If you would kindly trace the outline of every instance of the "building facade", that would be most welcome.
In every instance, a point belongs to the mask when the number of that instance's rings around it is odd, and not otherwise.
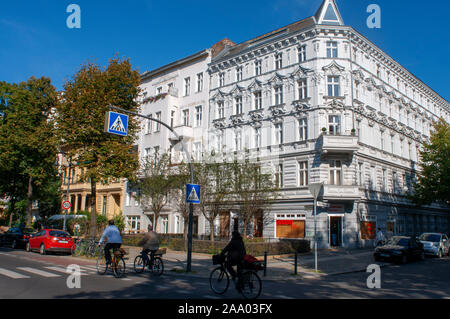
[[[449,231],[449,210],[436,204],[419,210],[406,199],[417,176],[418,151],[429,137],[433,122],[441,118],[450,121],[449,103],[352,27],[345,25],[334,0],[325,0],[315,15],[243,43],[228,46],[212,59],[208,67],[211,84],[209,98],[209,147],[221,152],[240,154],[244,150],[277,175],[283,196],[273,204],[263,230],[263,237],[280,238],[312,238],[314,228],[313,199],[308,189],[310,183],[324,183],[317,214],[320,247],[363,247],[373,244],[377,227],[389,234],[417,234],[424,231]],[[240,228],[234,213],[230,211],[221,217],[220,223],[230,223],[230,228]]]

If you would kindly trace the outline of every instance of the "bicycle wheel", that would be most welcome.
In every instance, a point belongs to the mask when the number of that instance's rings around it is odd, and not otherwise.
[[[243,296],[247,299],[254,299],[258,298],[261,292],[262,288],[262,284],[261,280],[255,271],[247,271],[242,274],[241,291],[240,291]]]
[[[145,265],[145,264],[141,255],[137,255],[134,261],[134,271],[137,273],[142,273],[144,271]]]
[[[123,258],[121,257],[115,257],[115,260],[113,260],[114,267],[113,268],[113,272],[115,277],[117,278],[121,278],[125,273],[125,262]]]
[[[161,276],[164,271],[164,267],[162,259],[159,257],[155,257],[153,263],[150,268],[151,268],[152,274],[156,276]]]
[[[210,286],[214,293],[222,295],[227,291],[230,281],[228,273],[221,267],[218,267],[211,272],[210,277]]]
[[[99,275],[103,275],[107,272],[108,266],[106,262],[106,260],[104,254],[100,254],[100,255],[97,260],[97,272]]]

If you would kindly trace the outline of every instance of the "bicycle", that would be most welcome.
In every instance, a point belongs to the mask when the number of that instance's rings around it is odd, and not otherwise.
[[[240,285],[236,284],[236,289],[244,298],[249,299],[255,299],[259,297],[261,293],[262,289],[262,282],[256,271],[260,269],[258,265],[254,269],[256,270],[245,268],[245,266],[249,266],[244,264],[244,268],[242,271],[241,276]],[[213,264],[220,264],[220,266],[211,271],[210,278],[210,287],[216,294],[223,295],[228,290],[230,282],[230,277],[228,272],[225,266],[225,260],[219,255],[215,255],[213,258]]]
[[[95,239],[89,239],[86,245],[85,252],[86,257],[90,258],[94,258],[98,256],[99,256],[100,250],[99,241],[98,241]]]
[[[76,257],[82,255],[83,242],[81,238],[77,238],[79,239],[76,239],[72,248],[71,253],[72,251],[72,256]]]
[[[109,266],[113,272],[113,275],[117,278],[121,278],[125,273],[126,267],[124,258],[125,252],[122,248],[119,249],[113,249],[113,253],[111,261],[111,264],[107,264],[105,259],[104,250],[102,249],[97,260],[97,273],[100,275],[104,275],[107,271]]]
[[[134,269],[136,273],[142,273],[147,265],[149,269],[150,269],[153,275],[157,276],[161,276],[164,271],[164,265],[161,256],[167,252],[164,248],[163,250],[159,250],[155,252],[153,251],[146,253],[147,257],[145,263],[143,259],[144,250],[140,253],[142,254],[135,257],[134,264]]]

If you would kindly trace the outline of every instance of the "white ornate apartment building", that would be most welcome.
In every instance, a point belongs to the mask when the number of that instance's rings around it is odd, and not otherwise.
[[[182,135],[188,137],[189,148],[197,157],[202,155],[200,149],[242,154],[247,150],[250,157],[259,161],[276,174],[283,194],[266,213],[271,217],[263,227],[263,236],[274,238],[311,238],[313,234],[313,200],[307,184],[324,182],[317,216],[321,247],[339,246],[352,247],[372,246],[376,228],[395,234],[415,234],[425,231],[450,231],[449,211],[436,205],[420,209],[413,206],[406,198],[417,173],[418,148],[429,138],[432,123],[440,117],[450,121],[449,103],[353,28],[345,25],[334,0],[325,0],[315,15],[261,36],[239,44],[224,40],[207,50],[142,75],[142,86],[148,93],[147,97],[165,93],[171,83],[179,91],[159,99],[153,98],[143,106],[143,111],[175,125]],[[165,130],[160,132],[144,127],[139,140],[139,152],[144,156],[157,147],[168,150],[169,132]],[[159,226],[162,232],[182,232],[180,216],[172,208]],[[233,210],[223,214],[217,221],[218,233],[241,227]],[[147,222],[140,208],[127,198],[124,211],[129,218],[140,218],[140,226],[143,230]],[[198,233],[208,232],[208,226],[199,215]],[[196,93],[199,74],[203,74],[203,90]],[[198,117],[197,106],[201,106],[201,124],[195,128]],[[138,227],[135,221],[132,228]]]
[[[141,113],[162,121],[171,126],[187,145],[188,151],[194,158],[199,158],[206,144],[205,135],[208,123],[209,83],[209,77],[206,71],[211,59],[211,49],[207,49],[152,71],[143,73],[141,77],[141,87],[143,91]],[[144,163],[144,157],[151,156],[156,152],[160,153],[171,152],[173,161],[179,161],[185,157],[185,153],[177,146],[173,148],[170,139],[175,137],[169,130],[154,121],[144,120],[137,144],[141,162]],[[133,196],[137,191],[128,183],[125,192],[124,214],[127,224],[126,230],[132,232],[146,231],[148,223],[154,223],[154,217],[152,211],[147,211],[137,202]],[[168,205],[161,214],[156,230],[161,233],[183,233],[183,216],[176,211],[175,205]],[[194,220],[194,234],[202,234],[205,227],[203,219],[195,213]]]
[[[240,44],[230,46],[213,58],[209,66],[211,80],[210,97],[210,145],[219,150],[224,148],[239,153],[247,148],[251,157],[258,159],[277,174],[282,188],[282,196],[270,209],[271,221],[264,226],[263,237],[312,237],[314,227],[312,210],[313,200],[307,184],[323,182],[324,186],[317,217],[321,247],[337,246],[356,247],[372,245],[376,227],[393,234],[415,234],[425,231],[449,231],[449,212],[438,206],[417,209],[405,198],[417,173],[418,149],[429,136],[433,121],[441,117],[449,121],[449,103],[353,28],[345,25],[334,0],[324,0],[316,15]]]

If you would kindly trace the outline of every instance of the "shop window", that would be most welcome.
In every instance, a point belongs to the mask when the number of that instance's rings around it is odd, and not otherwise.
[[[376,239],[376,222],[372,221],[362,221],[361,224],[361,239],[366,240]]]
[[[305,221],[303,220],[277,220],[276,223],[276,227],[277,238],[305,238]]]

